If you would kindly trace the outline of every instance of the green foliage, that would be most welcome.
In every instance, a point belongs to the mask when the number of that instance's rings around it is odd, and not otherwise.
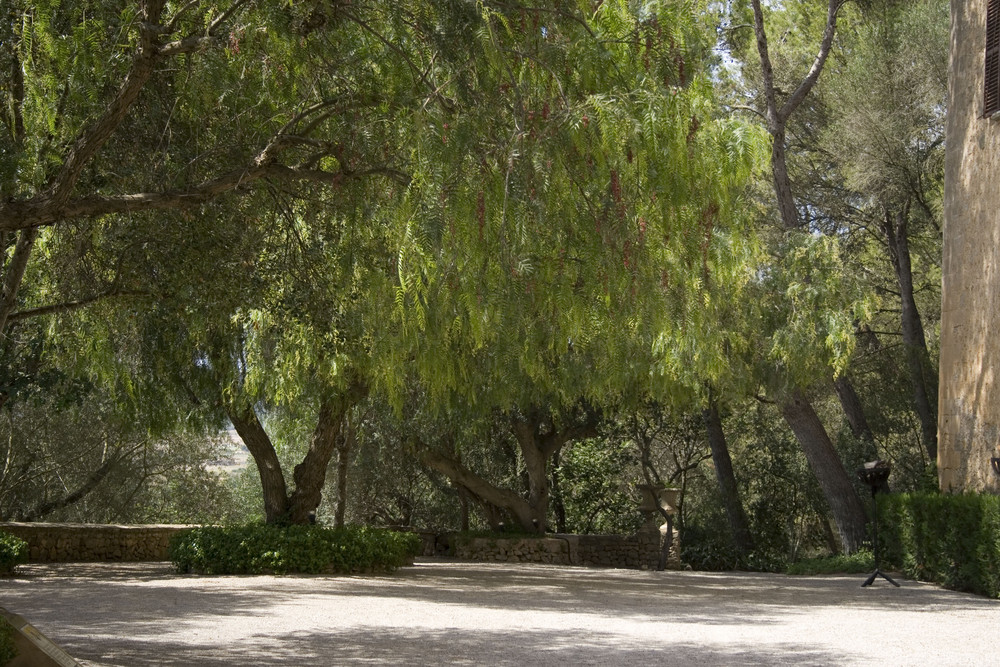
[[[934,582],[949,588],[1000,598],[1000,497],[988,494],[951,495],[934,493],[915,493],[883,496],[880,500],[880,541],[883,546],[883,559],[915,579]]]
[[[861,550],[849,555],[840,554],[830,556],[806,559],[792,563],[788,566],[787,573],[794,575],[854,574],[868,573],[875,569],[872,551]]]
[[[180,573],[223,574],[275,574],[298,573],[320,574],[331,573],[388,572],[411,562],[419,549],[419,539],[415,534],[361,527],[335,529],[318,526],[281,526],[257,524],[225,527],[202,527],[180,533],[172,538],[169,550],[170,559]]]
[[[640,479],[634,446],[628,442],[595,439],[576,442],[561,456],[558,471],[561,497],[566,513],[566,531],[571,533],[630,534],[638,528],[641,518],[631,487]]]
[[[9,624],[5,618],[0,617],[0,667],[5,666],[16,657],[18,653],[14,641],[14,637],[15,629]]]
[[[19,564],[26,563],[28,559],[28,543],[21,539],[8,533],[0,531],[0,575],[8,575],[13,573],[15,568]]]
[[[681,538],[681,562],[695,570],[710,571],[738,571],[778,572],[784,571],[787,561],[781,554],[760,549],[747,553],[740,553],[731,542],[724,526],[720,524],[713,530],[707,530],[700,525],[689,526],[683,532]]]

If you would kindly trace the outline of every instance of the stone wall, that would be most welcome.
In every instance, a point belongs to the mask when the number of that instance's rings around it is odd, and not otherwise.
[[[544,537],[520,537],[502,538],[486,537],[466,539],[451,535],[443,541],[456,558],[492,562],[525,562],[622,568],[627,569],[657,569],[660,555],[660,534],[656,530],[629,536],[615,535],[583,535],[555,534]],[[675,529],[673,542],[667,564],[668,569],[680,568],[679,551],[679,535]],[[438,548],[439,554],[445,550]]]
[[[951,23],[942,270],[943,274],[939,406],[939,480],[942,491],[1000,491],[1000,479],[991,472],[989,458],[1000,455],[1000,387],[997,383],[1000,366],[1000,344],[996,341],[1000,325],[1000,119],[983,118],[983,101],[986,1],[951,0]]]
[[[6,523],[0,523],[0,530],[15,535],[29,544],[29,562],[108,561],[158,561],[167,560],[167,550],[170,537],[179,531],[192,527],[181,525],[143,525],[135,526],[88,524]]]

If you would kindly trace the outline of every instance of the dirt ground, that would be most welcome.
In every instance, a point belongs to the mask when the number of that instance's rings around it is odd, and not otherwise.
[[[904,580],[898,590],[882,580],[863,590],[863,576],[803,577],[746,573],[660,572],[423,560],[388,577],[277,576],[233,577],[175,575],[167,563],[28,565],[16,577],[0,580],[0,605],[22,616],[85,665],[136,667],[150,665],[632,665],[1000,665],[1000,602]]]

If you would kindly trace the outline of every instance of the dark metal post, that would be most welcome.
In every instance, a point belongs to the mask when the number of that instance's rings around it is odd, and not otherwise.
[[[901,586],[889,576],[880,570],[877,497],[879,490],[885,487],[891,470],[891,465],[884,461],[867,462],[857,472],[860,479],[870,487],[873,503],[873,554],[875,569],[862,585],[862,587],[871,586],[877,577],[882,577],[897,588]]]

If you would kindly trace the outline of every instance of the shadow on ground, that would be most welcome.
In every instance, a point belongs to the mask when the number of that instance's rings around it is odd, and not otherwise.
[[[900,589],[877,585],[862,590],[863,577],[797,577],[749,573],[658,572],[456,562],[428,560],[387,577],[286,576],[212,577],[174,574],[168,564],[71,564],[27,566],[3,585],[0,604],[20,614],[78,658],[96,665],[165,665],[496,664],[806,664],[862,664],[871,646],[864,634],[877,623],[890,622],[915,634],[911,640],[896,629],[895,650],[912,649],[931,660],[920,644],[929,636],[919,626],[923,618],[940,632],[940,611],[969,633],[993,632],[998,603],[909,581]],[[958,657],[948,646],[941,653]]]

